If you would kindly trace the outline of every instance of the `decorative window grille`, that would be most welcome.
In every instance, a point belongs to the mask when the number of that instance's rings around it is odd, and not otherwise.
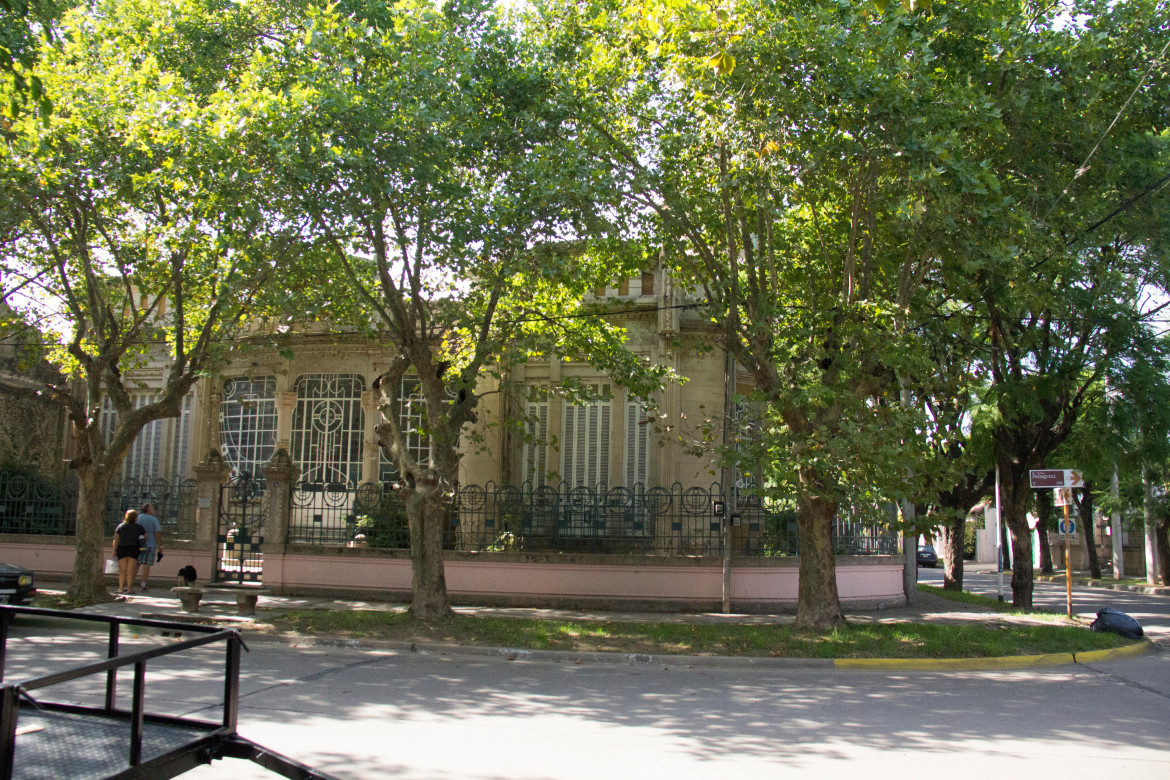
[[[269,376],[246,379],[229,379],[224,382],[220,413],[221,451],[234,479],[243,474],[262,478],[263,468],[271,459],[275,451],[277,431],[276,378]]]
[[[737,501],[743,499],[746,492],[757,486],[759,475],[749,464],[760,457],[760,448],[762,443],[763,409],[759,403],[741,401],[734,405],[731,443],[735,451],[735,461],[732,471],[732,481]]]
[[[364,413],[361,406],[361,395],[364,389],[364,379],[358,375],[302,375],[295,383],[297,399],[292,422],[292,458],[301,470],[301,482],[312,484],[342,483],[355,486],[360,481],[364,422]]]
[[[566,405],[563,417],[562,456],[562,477],[569,487],[593,487],[608,482],[611,421],[611,403],[607,400],[596,400],[585,404]],[[608,395],[609,385],[593,385],[592,391]]]
[[[429,465],[431,457],[430,445],[423,431],[424,423],[423,413],[426,402],[420,390],[417,375],[408,374],[403,377],[400,387],[399,425],[405,433],[407,451],[415,462]],[[378,480],[383,483],[392,483],[399,479],[397,464],[391,462],[384,450],[380,450],[380,456]]]
[[[625,443],[626,448],[625,469],[625,487],[630,488],[639,483],[645,485],[648,479],[649,457],[649,435],[651,426],[646,406],[637,402],[628,402],[626,406],[626,420]]]
[[[522,456],[523,480],[534,489],[546,485],[548,470],[547,456],[548,452],[548,443],[549,403],[547,397],[540,397],[541,389],[531,388],[529,399],[525,403],[525,437]]]

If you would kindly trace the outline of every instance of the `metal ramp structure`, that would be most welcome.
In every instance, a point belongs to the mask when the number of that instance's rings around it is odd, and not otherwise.
[[[34,778],[171,778],[221,758],[246,759],[291,780],[336,780],[330,776],[237,735],[240,653],[247,650],[237,630],[212,626],[71,612],[29,607],[0,606],[0,780],[30,780]],[[148,663],[203,647],[219,645],[223,652],[221,717],[215,722],[148,711],[146,692]],[[10,629],[19,620],[55,623],[68,627],[80,621],[93,627],[99,643],[105,631],[105,659],[14,682],[5,681]],[[119,655],[123,629],[139,632],[144,630],[192,637]],[[94,699],[105,698],[101,706],[89,706],[51,699],[55,687],[77,681],[94,686]],[[119,671],[132,676],[129,709],[118,706]],[[68,693],[77,698],[76,686]]]

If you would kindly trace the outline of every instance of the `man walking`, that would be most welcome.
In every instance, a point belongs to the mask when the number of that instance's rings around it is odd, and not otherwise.
[[[138,516],[138,522],[144,529],[146,538],[138,561],[141,574],[141,582],[139,590],[146,591],[151,567],[162,554],[160,542],[161,528],[160,522],[154,513],[154,508],[152,504],[144,503]]]

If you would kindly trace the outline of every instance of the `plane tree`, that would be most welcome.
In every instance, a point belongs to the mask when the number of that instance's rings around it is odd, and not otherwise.
[[[1153,325],[1147,291],[1166,289],[1165,144],[1167,75],[1157,64],[1170,35],[1166,18],[1152,2],[1109,4],[1090,2],[1021,10],[994,35],[968,38],[956,52],[966,51],[971,81],[1001,117],[976,144],[998,177],[1002,201],[988,203],[980,224],[969,224],[970,249],[947,266],[947,285],[957,314],[978,319],[989,347],[984,359],[992,381],[977,416],[991,436],[1000,477],[1003,520],[1012,531],[1013,561],[1032,561],[1031,534],[1026,517],[1032,498],[1028,470],[1046,467],[1060,445],[1067,440],[1106,374],[1127,362],[1139,360]],[[1023,607],[1032,605],[1032,568],[1026,564],[1012,567],[1013,604]]]
[[[598,317],[576,316],[584,293],[622,271],[620,265],[603,265],[589,242],[621,235],[607,177],[586,152],[589,135],[568,109],[552,62],[489,2],[463,2],[348,3],[308,10],[298,35],[254,62],[255,78],[271,91],[265,110],[273,128],[272,143],[261,159],[279,175],[283,192],[274,206],[309,218],[307,232],[329,252],[332,284],[349,302],[343,310],[387,346],[386,368],[375,384],[381,395],[380,443],[397,469],[409,524],[413,579],[412,614],[420,619],[441,619],[450,614],[442,552],[457,483],[460,445],[472,432],[484,394],[498,391],[511,366],[537,354],[589,359],[643,396],[649,396],[662,372],[621,348],[621,334]],[[401,419],[403,378],[416,382],[411,410],[420,416],[416,430]],[[423,457],[406,445],[409,435],[424,435],[429,449]]]
[[[759,403],[763,492],[796,499],[800,544],[799,627],[823,629],[843,623],[836,583],[833,530],[839,507],[854,497],[888,501],[919,495],[915,466],[925,456],[923,406],[899,402],[904,385],[929,373],[923,332],[934,311],[924,283],[940,279],[944,256],[958,252],[953,235],[996,185],[993,173],[965,151],[965,135],[995,121],[993,107],[972,97],[967,80],[938,67],[938,50],[987,20],[974,14],[955,20],[885,4],[797,3],[731,4],[718,11],[697,3],[599,3],[575,14],[557,5],[562,47],[581,55],[582,113],[609,141],[605,159],[625,191],[626,207],[641,217],[683,287],[698,292],[715,346],[726,350],[753,380],[746,394]]]
[[[25,360],[45,359],[58,368],[63,379],[39,381],[20,371],[0,376],[6,391],[50,398],[64,408],[72,442],[70,466],[78,478],[76,553],[68,594],[72,600],[88,602],[108,598],[101,567],[107,542],[104,527],[107,489],[139,431],[151,421],[179,414],[184,395],[224,355],[244,318],[279,308],[288,278],[275,271],[299,253],[302,242],[298,225],[274,220],[263,208],[264,183],[254,171],[240,166],[236,151],[266,137],[251,120],[246,95],[233,75],[265,29],[264,5],[240,7],[215,1],[177,0],[163,3],[107,2],[65,13],[60,22],[61,43],[41,51],[41,77],[54,102],[54,111],[30,110],[12,118],[8,141],[0,147],[0,263],[6,335],[23,343]],[[132,371],[147,364],[162,367],[162,381],[148,404],[134,398],[144,388]]]

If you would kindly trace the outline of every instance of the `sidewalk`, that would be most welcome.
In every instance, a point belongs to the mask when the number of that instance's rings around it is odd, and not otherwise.
[[[515,658],[534,660],[632,664],[678,662],[679,656],[654,656],[638,654],[524,650],[447,644],[422,644],[276,633],[268,626],[258,625],[254,617],[239,617],[234,603],[203,602],[198,613],[186,613],[168,587],[154,587],[114,601],[87,607],[85,611],[121,617],[208,623],[239,629],[246,641],[280,642],[295,647],[318,646],[341,646],[373,649]],[[1154,649],[1151,642],[1139,645],[1089,653],[991,658],[920,659],[831,659],[685,656],[688,664],[755,667],[766,666],[925,670],[967,670],[1045,666],[1109,660],[1143,654]],[[604,622],[768,625],[793,623],[795,614],[748,614],[637,612],[508,607],[456,606],[453,610],[459,615]],[[850,624],[914,622],[953,624],[1033,624],[1049,622],[1027,615],[1004,614],[982,606],[951,601],[931,593],[916,592],[914,603],[893,608],[846,612]],[[408,604],[314,596],[260,596],[257,614],[298,610],[373,610],[401,613],[408,610]],[[57,587],[41,588],[41,594],[63,594],[63,583]]]
[[[636,612],[604,610],[473,606],[458,605],[452,608],[460,615],[604,622],[770,625],[793,623],[794,613],[763,614],[696,612]],[[186,613],[168,587],[160,586],[126,596],[119,596],[118,600],[86,607],[88,612],[132,618],[191,620],[201,618],[227,624],[244,629],[255,622],[253,618],[237,616],[234,604],[204,601],[197,613]],[[1025,616],[1001,614],[980,606],[953,602],[931,594],[918,592],[913,604],[865,611],[847,611],[846,616],[850,623],[938,622],[956,624],[975,622],[1041,622]],[[369,610],[401,613],[409,609],[407,603],[335,598],[328,596],[286,596],[264,595],[257,600],[257,612],[299,610]],[[43,594],[64,594],[64,584],[55,583],[38,591]]]

